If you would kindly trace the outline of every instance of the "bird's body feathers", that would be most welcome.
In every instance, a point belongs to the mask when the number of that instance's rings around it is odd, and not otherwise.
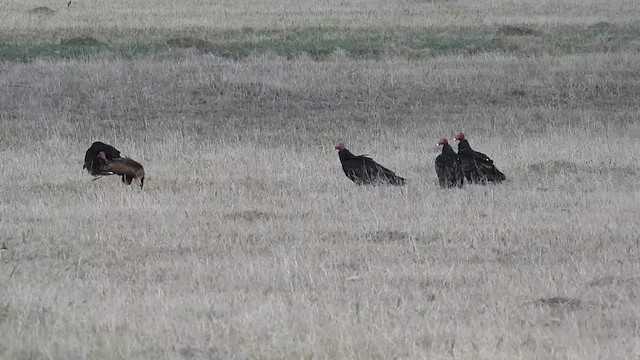
[[[385,184],[394,185],[404,185],[407,180],[397,175],[392,171],[379,164],[369,157],[362,155],[354,155],[342,145],[341,149],[337,144],[336,147],[343,170],[346,176],[355,183],[359,185],[381,185]]]

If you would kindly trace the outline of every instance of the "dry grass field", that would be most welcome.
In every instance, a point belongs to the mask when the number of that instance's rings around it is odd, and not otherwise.
[[[235,1],[175,0],[149,0],[133,2],[126,0],[73,0],[68,8],[66,0],[4,0],[2,7],[3,12],[0,16],[0,29],[11,32],[25,31],[39,33],[64,29],[121,30],[138,30],[157,31],[161,29],[180,31],[190,28],[209,29],[238,29],[247,27],[269,29],[302,26],[329,26],[352,27],[393,26],[421,27],[428,26],[460,26],[502,23],[552,25],[589,24],[605,21],[618,24],[639,22],[640,9],[634,0],[525,0],[521,1],[505,0],[400,0],[396,1],[374,0],[239,0]],[[53,11],[29,11],[36,8],[45,6]]]
[[[204,1],[74,1],[68,9],[65,2],[5,1],[0,9],[0,276],[0,359],[326,359],[637,359],[640,355],[640,163],[640,47],[635,37],[640,6],[632,1],[406,1],[250,1],[209,3]],[[445,190],[438,188],[434,168],[438,139],[463,130],[474,148],[491,156],[508,179],[504,184]],[[144,165],[147,175],[143,191],[109,176],[96,181],[81,168],[84,152],[96,139],[110,143]],[[333,144],[344,141],[354,153],[367,153],[408,180],[405,187],[357,187],[343,175]],[[476,28],[484,37],[439,51],[402,40],[431,26],[454,32],[451,38],[462,39]],[[211,48],[164,49],[128,54],[114,48],[190,34],[200,29],[197,39],[219,44]],[[265,34],[247,27],[306,39],[340,37],[347,45],[307,54],[304,40],[286,51],[278,47],[291,41],[285,36],[260,48],[256,39]],[[87,35],[107,41],[110,51],[58,53],[61,38]],[[380,52],[372,52],[358,31],[382,32],[394,31]],[[244,56],[228,56],[215,50],[239,40],[249,51]],[[498,34],[499,24],[523,24],[537,34]],[[563,41],[587,41],[579,48],[557,44],[555,35],[571,33]],[[49,6],[54,13],[27,13],[38,6]]]

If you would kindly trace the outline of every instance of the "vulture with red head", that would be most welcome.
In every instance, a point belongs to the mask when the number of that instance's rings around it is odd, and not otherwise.
[[[403,177],[398,176],[392,171],[384,167],[365,155],[353,155],[342,143],[335,145],[334,149],[338,150],[338,154],[342,165],[343,170],[346,176],[355,183],[359,185],[404,185],[406,181]]]
[[[108,160],[118,159],[121,158],[120,151],[114,147],[105,143],[97,141],[92,144],[90,148],[86,151],[84,160],[84,164],[83,169],[86,169],[90,174],[95,176],[100,174],[102,167],[102,163],[98,155],[102,152],[105,154],[105,158]]]
[[[442,147],[442,153],[435,158],[435,168],[439,183],[442,188],[463,187],[464,176],[463,175],[461,161],[459,157],[449,144],[447,139],[443,138],[437,144]]]
[[[453,139],[459,141],[458,146],[458,155],[461,161],[463,174],[469,183],[485,184],[487,181],[499,183],[506,179],[505,175],[496,168],[492,159],[490,159],[487,155],[473,150],[470,146],[463,133],[459,133]]]

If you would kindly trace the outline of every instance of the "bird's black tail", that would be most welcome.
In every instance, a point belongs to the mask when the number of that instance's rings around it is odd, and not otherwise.
[[[491,172],[487,174],[486,175],[487,180],[493,182],[498,182],[498,183],[503,181],[506,180],[506,176],[496,168],[494,167],[492,172]]]
[[[396,176],[390,180],[392,185],[402,186],[406,184],[406,180],[404,178],[397,176]]]

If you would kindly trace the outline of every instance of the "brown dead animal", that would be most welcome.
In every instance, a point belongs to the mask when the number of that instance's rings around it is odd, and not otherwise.
[[[140,188],[143,189],[145,173],[143,166],[137,162],[129,158],[124,158],[108,159],[105,153],[101,151],[98,156],[102,165],[99,175],[105,176],[108,175],[122,175],[122,182],[130,185],[134,178],[140,180]]]

